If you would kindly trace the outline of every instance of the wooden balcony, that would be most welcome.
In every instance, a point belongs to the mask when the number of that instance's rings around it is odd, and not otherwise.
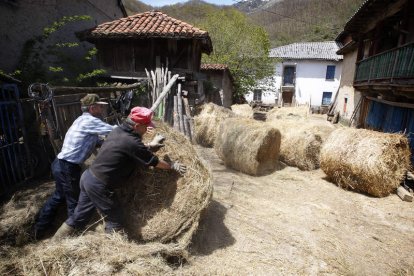
[[[381,53],[362,60],[356,64],[356,69],[354,82],[354,86],[358,87],[367,86],[409,86],[414,87],[414,43],[410,43],[403,46]]]

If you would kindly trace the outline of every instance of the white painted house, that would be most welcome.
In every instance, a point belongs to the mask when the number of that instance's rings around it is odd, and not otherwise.
[[[336,52],[339,48],[335,41],[328,41],[326,42],[317,42],[295,43],[275,48],[270,51],[270,57],[281,60],[276,64],[274,76],[265,80],[260,81],[258,87],[246,95],[246,100],[249,102],[253,100],[262,101],[262,103],[274,103],[280,106],[291,106],[308,104],[316,109],[322,106],[328,106],[334,98],[338,90],[340,81],[341,71],[342,55],[337,55]],[[267,83],[271,80],[272,89],[263,90],[263,84]],[[264,97],[263,93],[267,93]]]

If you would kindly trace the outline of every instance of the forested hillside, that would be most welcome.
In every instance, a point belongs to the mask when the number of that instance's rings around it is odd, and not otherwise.
[[[333,40],[343,30],[343,26],[365,0],[284,0],[276,3],[270,7],[255,9],[257,10],[249,15],[255,22],[265,27],[271,40],[272,46],[285,45],[293,42],[310,41],[320,41]]]
[[[255,1],[251,1],[235,2],[233,8],[236,7],[243,11],[253,11],[247,13],[248,17],[258,24],[264,27],[269,35],[272,47],[283,45],[295,42],[312,41],[320,41],[333,40],[340,33],[348,19],[352,16],[364,0],[291,0]],[[179,4],[164,6],[158,9],[166,13],[171,16],[195,25],[202,20],[208,14],[214,11],[232,8],[228,6],[218,6],[206,3],[199,0],[192,0],[183,4]],[[135,0],[125,0],[125,5],[131,14],[153,9],[152,7]]]

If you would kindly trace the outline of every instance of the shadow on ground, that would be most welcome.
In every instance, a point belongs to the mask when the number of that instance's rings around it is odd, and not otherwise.
[[[235,240],[231,234],[228,228],[225,226],[224,221],[225,215],[227,211],[226,207],[217,201],[213,200],[208,207],[203,213],[200,220],[199,227],[196,233],[194,234],[190,248],[191,255],[208,255],[219,249],[225,248],[235,243]]]

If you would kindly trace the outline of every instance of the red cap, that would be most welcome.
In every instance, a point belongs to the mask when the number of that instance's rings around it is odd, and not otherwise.
[[[136,107],[132,108],[130,113],[128,117],[134,122],[138,124],[147,125],[151,127],[155,127],[151,120],[152,118],[153,113],[151,110],[144,107]]]

